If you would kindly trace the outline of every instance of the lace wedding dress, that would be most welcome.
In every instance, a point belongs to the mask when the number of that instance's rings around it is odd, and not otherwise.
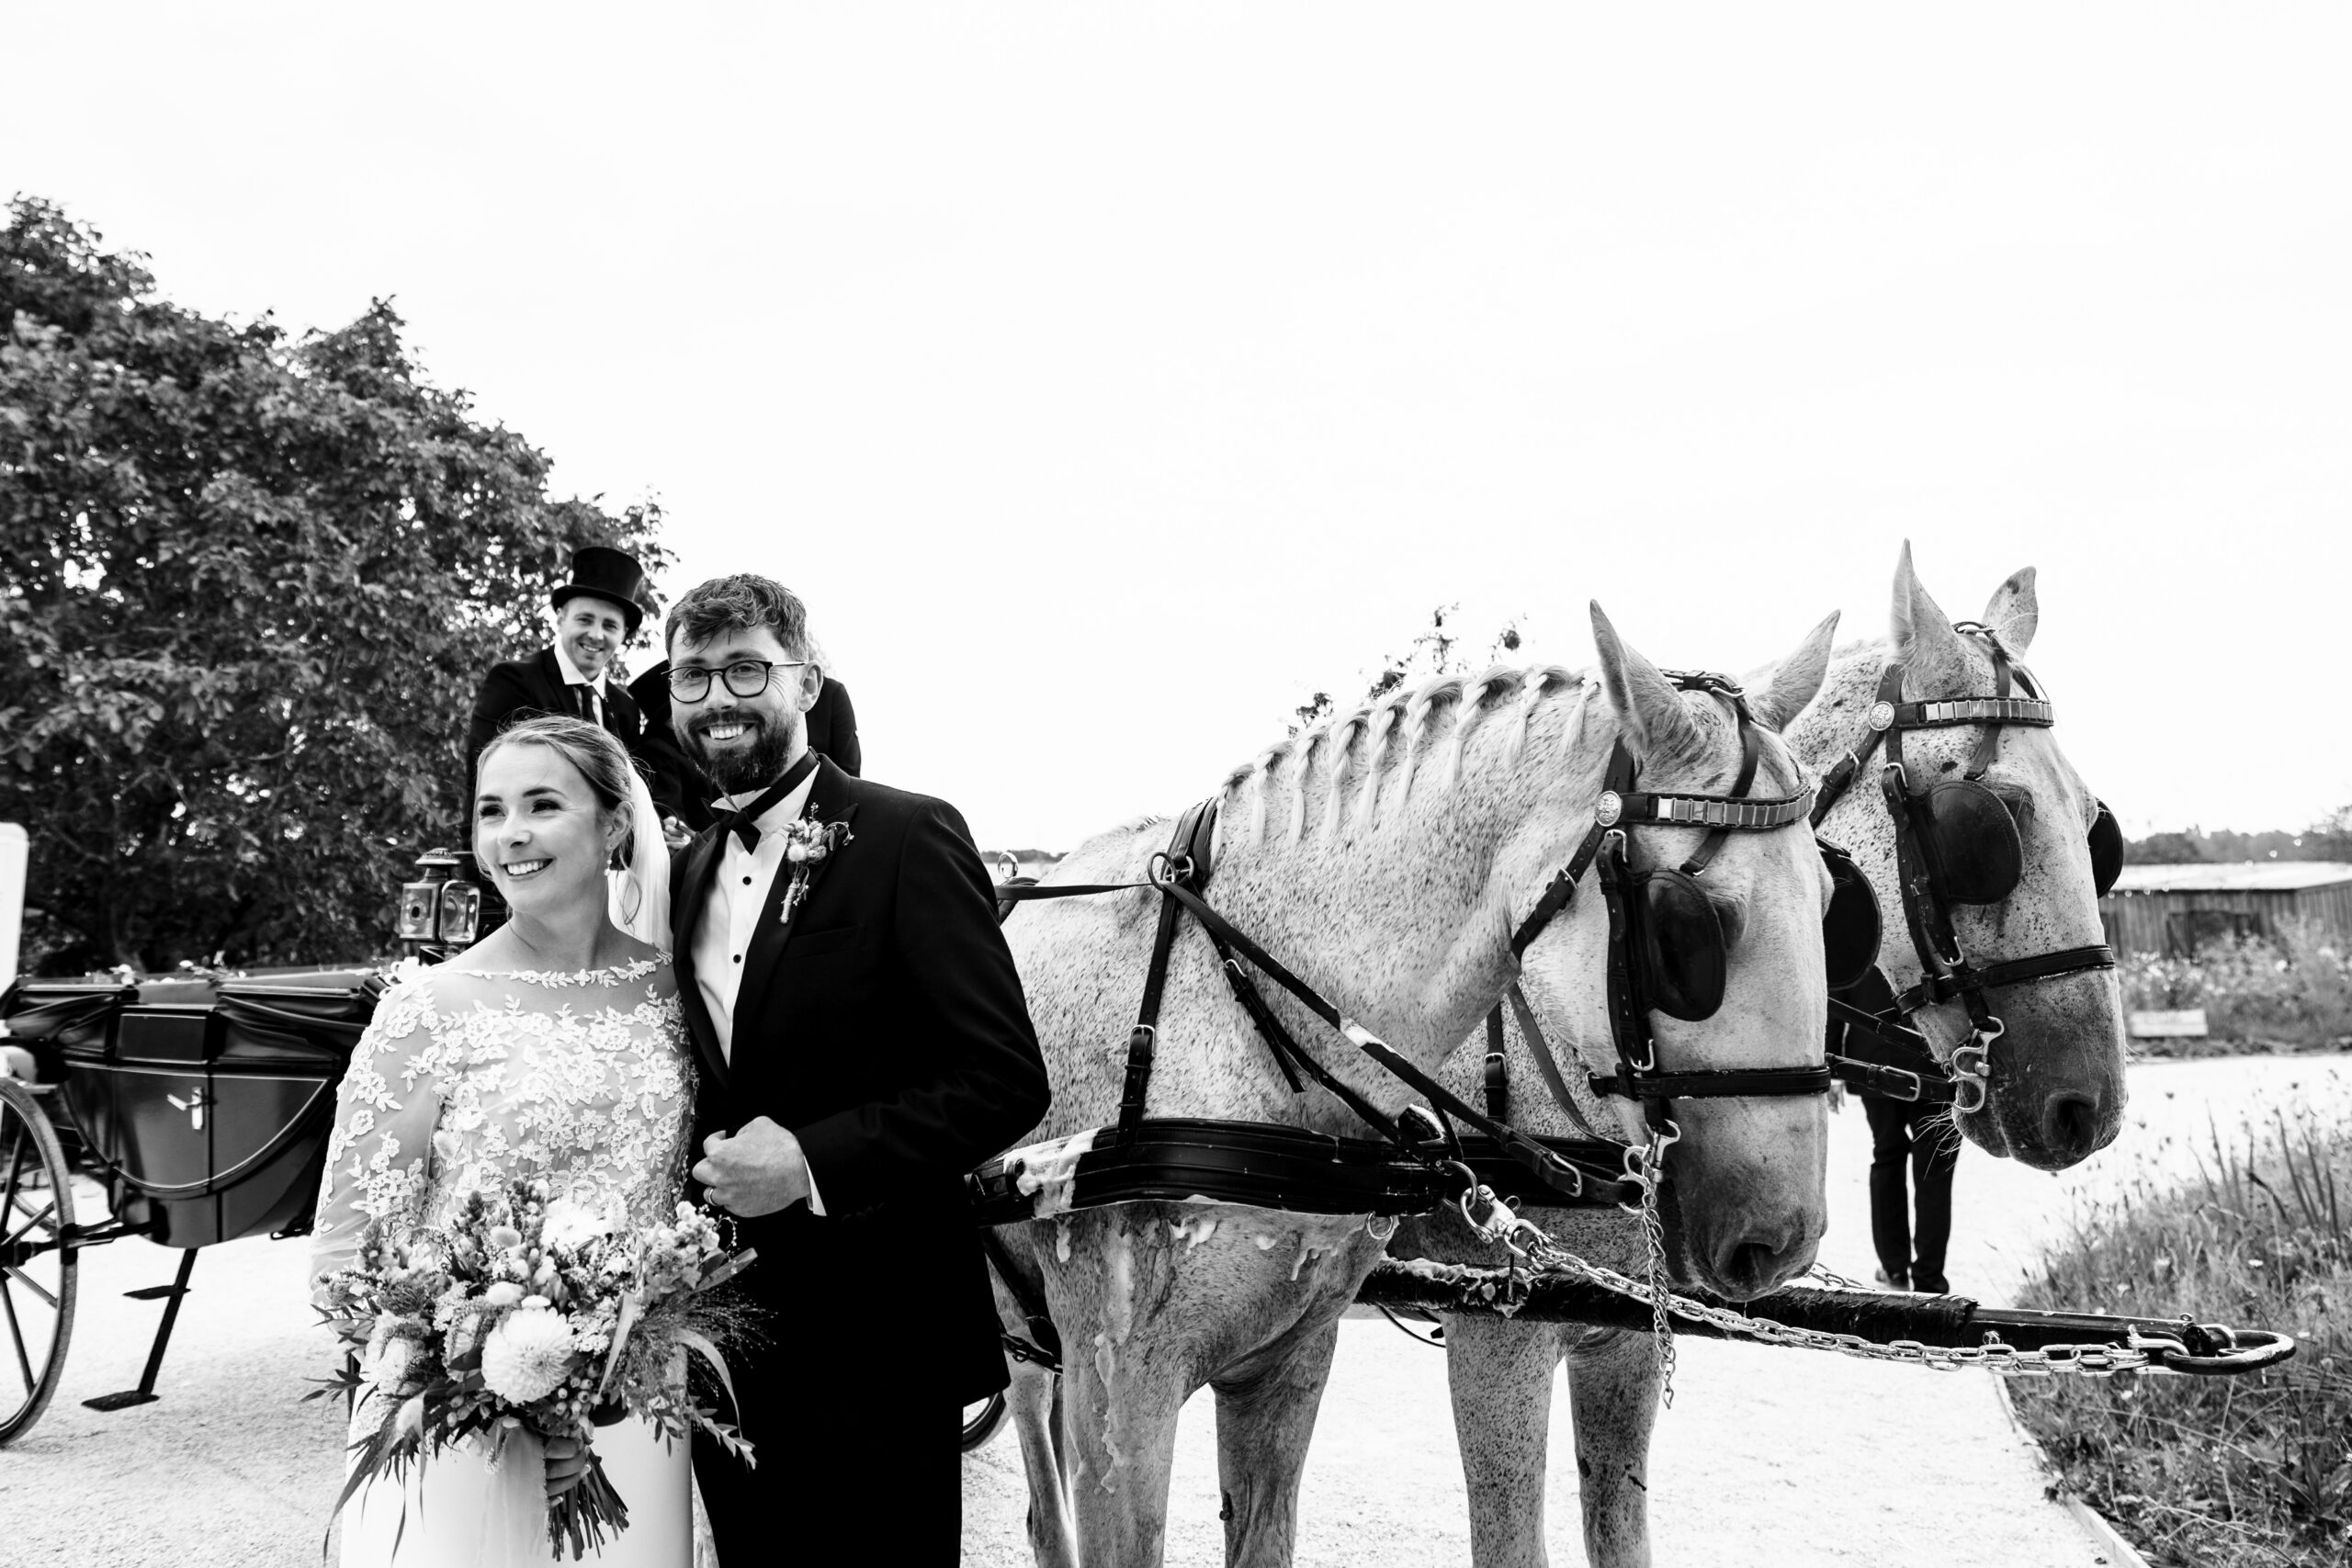
[[[683,1187],[693,1093],[690,1052],[668,962],[649,961],[570,975],[425,969],[386,991],[342,1081],[315,1235],[313,1275],[347,1263],[370,1216],[399,1227],[442,1223],[467,1190],[496,1191],[513,1178],[544,1179],[551,1191],[632,1226],[669,1218]],[[379,1480],[342,1512],[342,1568],[447,1568],[549,1563],[540,1449],[527,1438],[509,1444],[496,1465],[469,1450],[447,1450],[410,1472],[402,1488]],[[629,1528],[588,1560],[616,1568],[687,1568],[693,1560],[689,1450],[633,1417],[596,1430],[594,1449],[629,1511]],[[371,1402],[360,1405],[355,1433],[382,1418]]]

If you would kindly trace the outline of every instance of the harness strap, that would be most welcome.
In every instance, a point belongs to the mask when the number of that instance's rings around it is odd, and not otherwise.
[[[1145,1113],[1156,1047],[1157,1025],[1180,915],[1176,904],[1162,901],[1137,1018],[1131,1033],[1114,1142],[1133,1143]],[[1189,808],[1179,820],[1166,854],[1169,880],[1163,886],[1182,883],[1197,886],[1205,881],[1215,825],[1215,802],[1206,800]]]
[[[1905,1012],[1980,993],[1986,988],[2012,986],[2081,972],[2116,967],[2112,949],[2102,943],[2048,953],[1977,968],[1962,964],[1942,976],[1926,978],[1899,996],[1896,1005]]]
[[[1591,1075],[1589,1081],[1597,1093],[1658,1103],[1673,1098],[1736,1098],[1825,1094],[1834,1077],[1827,1065],[1807,1066],[1702,1070],[1670,1073],[1629,1073],[1622,1069],[1614,1075]]]
[[[1488,1115],[1499,1121],[1509,1116],[1509,1091],[1507,1061],[1504,1051],[1504,1032],[1501,1003],[1487,1013],[1486,1024],[1488,1051],[1484,1060],[1483,1084]]]
[[[1026,1338],[1001,1329],[999,1334],[1008,1354],[1018,1359],[1041,1364],[1058,1376],[1062,1369],[1060,1339],[1043,1296],[1015,1269],[1002,1242],[992,1225],[977,1225],[985,1256],[1020,1310],[1029,1335]]]
[[[1505,998],[1519,1023],[1521,1034],[1555,1103],[1586,1136],[1597,1139],[1604,1137],[1589,1121],[1572,1095],[1539,1023],[1519,983],[1514,980],[1508,989]],[[1496,1034],[1499,1036],[1500,1009],[1492,1019]]]

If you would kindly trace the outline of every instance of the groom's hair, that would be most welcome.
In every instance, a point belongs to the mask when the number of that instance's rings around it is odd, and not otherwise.
[[[741,573],[706,581],[686,592],[673,608],[666,624],[665,653],[682,632],[694,643],[705,643],[725,632],[769,628],[790,657],[805,660],[812,656],[805,607],[797,595],[776,581],[757,574]]]

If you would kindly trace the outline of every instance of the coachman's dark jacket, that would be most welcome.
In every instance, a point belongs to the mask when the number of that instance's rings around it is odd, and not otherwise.
[[[673,863],[673,960],[699,1075],[695,1141],[766,1115],[798,1138],[827,1213],[820,1218],[806,1204],[738,1224],[739,1238],[759,1251],[743,1284],[771,1316],[766,1332],[775,1350],[737,1371],[743,1400],[780,1411],[902,1381],[892,1394],[967,1404],[1006,1385],[1007,1376],[985,1263],[964,1190],[965,1174],[1022,1139],[1046,1114],[1048,1081],[1014,963],[997,924],[992,886],[960,814],[944,802],[861,780],[820,759],[804,815],[849,826],[853,839],[818,865],[789,923],[778,918],[793,865],[781,862],[746,953],[733,1020],[731,1061],[722,1058],[694,975],[694,936],[721,857],[719,830],[703,832]]]
[[[525,718],[547,715],[580,717],[576,696],[565,682],[555,649],[547,647],[529,660],[503,662],[492,667],[479,691],[467,736],[467,773],[459,798],[465,803],[464,820],[470,823],[476,770],[481,752],[502,729]],[[665,772],[666,762],[661,752],[650,744],[644,716],[628,689],[608,677],[605,688],[602,726],[615,736],[648,777],[650,791],[662,815],[678,815],[685,806],[675,771]]]

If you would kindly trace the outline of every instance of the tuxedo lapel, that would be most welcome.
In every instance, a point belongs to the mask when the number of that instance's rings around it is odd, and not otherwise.
[[[746,955],[746,973],[734,1014],[739,1040],[743,1037],[743,1025],[758,1016],[771,996],[777,969],[794,934],[807,925],[820,886],[842,858],[855,852],[854,838],[811,868],[804,896],[788,921],[783,918],[782,908],[794,867],[788,859],[782,861],[768,889],[752,941]],[[855,786],[847,774],[821,757],[801,818],[847,826],[854,816],[857,803],[850,796]]]
[[[724,836],[717,831],[705,831],[688,848],[678,897],[673,900],[673,969],[687,1024],[702,1069],[722,1087],[729,1082],[728,1063],[718,1046],[716,1032],[697,984],[693,963],[693,946],[696,929],[704,916]]]
[[[531,666],[540,687],[537,694],[540,709],[548,714],[577,716],[577,703],[570,697],[555,649],[550,646],[541,649]]]

